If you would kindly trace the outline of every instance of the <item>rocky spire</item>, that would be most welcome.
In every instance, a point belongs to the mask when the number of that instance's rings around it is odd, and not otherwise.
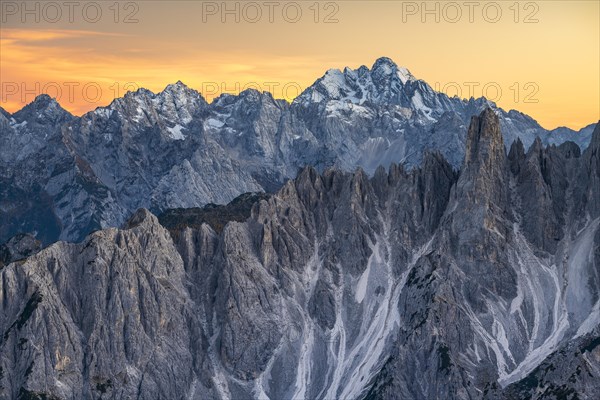
[[[458,194],[466,195],[469,199],[476,203],[486,200],[500,206],[506,199],[506,185],[507,159],[498,117],[491,108],[487,108],[478,116],[473,116],[467,135],[465,157],[457,186]]]
[[[584,179],[588,179],[587,195],[588,211],[591,217],[594,218],[600,216],[600,205],[598,199],[600,199],[600,120],[594,130],[590,144],[584,153],[584,162],[586,166],[582,171]]]
[[[525,157],[525,151],[523,143],[518,137],[512,144],[509,151],[508,158],[510,169],[513,174],[517,174],[520,170]]]
[[[510,204],[508,179],[508,163],[498,118],[493,109],[487,108],[478,116],[473,116],[468,130],[465,157],[456,186],[453,191],[452,200],[447,212],[451,222],[451,229],[459,243],[469,246],[473,241],[486,240],[482,238],[482,232],[496,232],[505,237],[509,229],[508,223]]]
[[[473,116],[468,131],[467,138],[465,159],[463,167],[468,167],[475,165],[489,169],[503,163],[506,158],[500,126],[498,117],[491,108],[487,108],[478,116]]]

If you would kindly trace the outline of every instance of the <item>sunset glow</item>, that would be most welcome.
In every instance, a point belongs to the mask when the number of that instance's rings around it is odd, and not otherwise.
[[[474,10],[470,23],[468,8],[453,10],[444,7],[444,3],[428,2],[429,14],[420,9],[422,3],[381,1],[373,8],[368,1],[323,3],[316,9],[310,9],[312,3],[301,3],[302,18],[290,23],[292,15],[273,12],[271,23],[264,8],[259,21],[255,12],[231,1],[231,16],[206,4],[220,7],[221,3],[180,1],[170,2],[136,2],[137,9],[122,6],[117,17],[107,3],[103,3],[103,17],[97,22],[88,22],[76,8],[70,23],[66,9],[56,23],[52,10],[39,9],[40,20],[3,5],[0,35],[0,106],[13,113],[43,91],[57,98],[63,107],[78,115],[107,104],[127,91],[142,87],[156,92],[179,80],[202,93],[209,101],[222,92],[235,93],[249,87],[272,92],[275,97],[291,100],[331,68],[370,66],[377,57],[388,56],[437,90],[464,97],[486,95],[505,109],[516,109],[530,115],[546,128],[565,126],[578,129],[600,119],[600,56],[599,3],[595,1],[565,2],[557,1],[537,2],[537,9],[528,8],[527,2],[501,2],[502,17],[491,23],[492,11],[482,12],[486,3]],[[34,11],[36,2],[26,2]],[[131,22],[123,22],[131,13]]]

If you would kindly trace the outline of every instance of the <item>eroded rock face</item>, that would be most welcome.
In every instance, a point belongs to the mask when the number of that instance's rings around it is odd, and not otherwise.
[[[506,156],[499,119],[490,108],[471,120],[463,165],[458,172],[438,153],[426,153],[422,167],[408,170],[394,164],[376,170],[372,178],[361,170],[351,171],[304,169],[271,197],[256,202],[246,222],[230,221],[219,234],[206,224],[169,233],[148,210],[138,210],[121,229],[107,229],[91,234],[81,244],[56,243],[22,262],[10,264],[0,271],[1,394],[10,398],[24,391],[62,398],[152,398],[393,399],[398,398],[505,399],[567,392],[589,399],[596,391],[600,277],[600,220],[597,207],[599,131],[583,154],[571,144],[545,148],[538,143],[527,151],[517,142]]]
[[[13,263],[2,270],[1,364],[3,373],[0,394],[6,398],[16,398],[23,393],[43,393],[60,398],[97,398],[102,395],[113,399],[138,394],[144,397],[182,398],[197,389],[197,398],[211,398],[207,374],[202,367],[204,354],[192,350],[203,346],[203,329],[192,305],[186,286],[185,272],[182,260],[166,230],[159,225],[156,218],[144,209],[132,217],[131,228],[122,230],[110,229],[94,233],[81,244],[56,243],[22,263]]]

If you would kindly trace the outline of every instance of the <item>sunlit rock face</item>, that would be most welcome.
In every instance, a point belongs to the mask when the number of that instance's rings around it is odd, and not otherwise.
[[[498,112],[488,108],[472,119],[465,133],[465,156],[458,172],[439,152],[425,153],[421,167],[409,169],[393,164],[376,172],[305,169],[270,197],[256,197],[248,220],[227,222],[218,233],[207,224],[188,228],[174,220],[179,213],[169,212],[169,231],[148,210],[140,209],[121,227],[97,231],[78,244],[59,242],[23,260],[11,263],[0,270],[0,395],[10,399],[25,396],[53,398],[328,399],[487,399],[595,397],[600,381],[599,291],[600,239],[600,129],[596,128],[589,147],[582,152],[573,144],[545,147],[535,142],[527,151],[519,141],[506,154]],[[220,222],[239,205],[211,210],[211,218]]]

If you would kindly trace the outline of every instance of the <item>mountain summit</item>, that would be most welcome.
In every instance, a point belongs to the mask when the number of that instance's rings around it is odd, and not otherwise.
[[[375,61],[371,69],[363,66],[355,70],[346,67],[343,72],[337,69],[331,69],[312,86],[302,93],[295,101],[300,103],[311,102],[321,102],[325,100],[341,100],[359,104],[366,102],[379,103],[401,104],[402,89],[405,84],[418,81],[406,68],[399,68],[390,58],[382,57]]]

